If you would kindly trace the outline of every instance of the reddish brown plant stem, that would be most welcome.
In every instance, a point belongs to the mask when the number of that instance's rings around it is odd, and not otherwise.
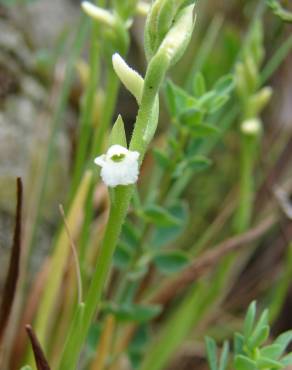
[[[21,178],[17,178],[17,200],[16,207],[15,224],[13,242],[9,266],[4,288],[2,301],[0,309],[0,346],[1,344],[10,315],[16,291],[17,284],[19,272],[20,257],[21,251],[21,228],[22,210],[23,190]]]

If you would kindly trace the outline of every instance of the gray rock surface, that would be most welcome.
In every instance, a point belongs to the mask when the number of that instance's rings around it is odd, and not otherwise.
[[[9,17],[0,18],[0,272],[0,288],[3,277],[7,263],[13,230],[15,201],[15,181],[18,176],[22,177],[24,184],[24,194],[26,199],[34,195],[28,185],[41,175],[36,166],[45,154],[51,127],[53,111],[54,107],[50,107],[49,103],[52,86],[44,86],[35,74],[35,51],[38,47],[27,44],[26,38],[18,24]],[[38,241],[38,249],[34,257],[39,258],[49,247],[53,235],[58,213],[58,203],[64,200],[68,179],[69,157],[69,142],[64,123],[56,138],[54,149],[54,157],[50,169],[50,175],[48,180],[46,196],[43,200],[42,208],[43,212],[40,226],[37,237]],[[35,21],[41,28],[41,22],[35,14]],[[40,38],[45,38],[45,33],[41,33]],[[41,2],[30,6],[40,6]],[[30,24],[34,27],[34,21],[31,20]]]

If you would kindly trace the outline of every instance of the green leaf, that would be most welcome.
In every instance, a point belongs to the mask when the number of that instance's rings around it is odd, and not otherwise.
[[[196,100],[191,96],[189,95],[182,89],[169,80],[168,80],[165,86],[165,96],[168,109],[172,117],[176,117],[180,115],[183,111],[195,104]]]
[[[113,258],[113,265],[121,269],[124,269],[128,267],[132,260],[132,252],[133,252],[129,246],[123,243],[119,243],[115,251]]]
[[[109,141],[109,146],[117,144],[122,146],[127,147],[127,141],[124,127],[124,123],[122,118],[121,115],[119,115],[114,125],[110,134]]]
[[[199,155],[195,155],[190,158],[188,158],[188,166],[191,167],[192,171],[196,172],[204,170],[210,166],[212,162],[211,160],[204,156]]]
[[[261,357],[266,357],[271,359],[276,360],[280,357],[283,352],[282,350],[282,346],[279,344],[275,344],[269,345],[261,349],[260,352]]]
[[[157,205],[153,204],[154,205],[149,205],[144,208],[143,214],[146,219],[156,225],[161,226],[172,226],[177,225],[181,222],[180,221],[165,209]]]
[[[173,0],[168,0],[163,2],[163,4],[158,15],[158,18],[156,23],[157,25],[157,34],[159,42],[160,43],[163,39],[170,28],[173,22],[175,13],[175,1]]]
[[[198,72],[195,76],[194,78],[193,87],[193,91],[195,96],[200,97],[204,94],[206,93],[206,85],[204,77],[205,76],[201,75],[203,74]]]
[[[90,327],[89,333],[87,339],[87,347],[91,353],[95,353],[100,337],[102,333],[102,325],[99,323],[92,323],[92,324]]]
[[[276,344],[281,346],[281,351],[280,355],[283,354],[287,347],[290,343],[292,340],[292,330],[288,330],[290,331],[285,332],[278,336],[274,342],[275,346]]]
[[[182,162],[178,164],[173,175],[174,177],[178,177],[183,176],[183,175],[187,169],[191,169],[193,173],[196,173],[202,171],[206,169],[211,166],[212,161],[207,158],[203,156],[197,155],[194,156],[186,159]]]
[[[236,370],[257,370],[256,362],[251,360],[245,356],[241,355],[237,355],[235,358],[234,365]]]
[[[217,127],[209,124],[199,124],[192,127],[191,133],[193,137],[204,137],[216,134],[220,131]]]
[[[259,357],[256,362],[259,369],[268,369],[272,368],[273,370],[276,369],[280,369],[284,367],[282,363],[278,361],[276,361],[266,357]]]
[[[238,355],[243,353],[244,339],[244,337],[239,333],[235,333],[234,338],[234,351],[235,355]]]
[[[186,267],[190,261],[187,255],[184,253],[180,251],[166,251],[164,252],[158,253],[154,256],[153,261],[155,265],[159,271],[165,274],[170,274],[175,273],[180,271]]]
[[[203,111],[193,107],[186,110],[181,113],[178,119],[184,125],[188,127],[193,127],[198,125],[201,124],[202,121],[204,116],[204,112]]]
[[[129,352],[134,353],[144,353],[145,347],[149,342],[150,338],[151,339],[149,331],[149,325],[145,324],[139,327],[134,336],[134,337],[129,345]]]
[[[254,325],[256,314],[256,302],[254,301],[249,305],[248,310],[245,319],[244,323],[244,327],[243,331],[245,339],[249,338],[252,333],[252,332]]]
[[[213,99],[212,104],[209,109],[210,114],[212,114],[214,113],[223,107],[229,99],[229,96],[227,95],[218,95]]]
[[[208,362],[210,367],[210,370],[217,370],[217,347],[216,343],[214,339],[209,337],[205,337],[205,342],[207,353]]]
[[[250,349],[254,349],[258,347],[266,341],[269,335],[269,326],[267,325],[259,327],[257,330],[256,329],[250,338],[248,339],[247,344]]]
[[[148,266],[145,264],[139,264],[135,266],[127,275],[128,280],[132,281],[136,281],[140,280],[147,274],[148,270]]]
[[[223,347],[222,352],[220,357],[219,366],[218,370],[224,370],[226,369],[228,365],[229,349],[229,345],[228,341],[225,341]]]
[[[261,327],[269,325],[268,324],[268,311],[266,308],[261,315],[254,330],[254,333],[260,329]]]
[[[281,360],[281,362],[284,366],[284,367],[292,365],[292,353],[287,354],[289,355],[284,356]]]
[[[22,369],[19,370],[32,370],[32,367],[28,365],[26,365],[20,368]]]
[[[235,86],[234,79],[233,75],[230,75],[230,74],[220,78],[215,84],[213,88],[217,93],[217,94],[224,95],[228,95],[231,93]]]
[[[218,96],[215,91],[210,91],[205,94],[199,99],[199,106],[203,109],[207,111],[208,111],[211,109],[213,105],[214,99]]]
[[[140,242],[140,236],[138,231],[134,224],[127,220],[124,224],[122,229],[121,238],[124,243],[134,250],[139,246]]]
[[[188,219],[189,212],[186,203],[181,201],[174,204],[169,207],[168,210],[172,215],[174,217],[180,220],[180,224],[175,226],[165,227],[159,227],[154,231],[153,236],[149,244],[152,249],[161,247],[175,241],[183,232],[186,226]]]
[[[141,323],[150,321],[159,315],[161,311],[161,307],[158,305],[140,305],[136,304],[116,306],[112,304],[109,304],[106,311],[111,313],[115,316],[117,320],[122,321],[132,321]]]
[[[169,158],[165,153],[160,150],[156,148],[154,148],[153,151],[153,155],[156,161],[159,165],[161,168],[166,169],[170,167],[171,163],[170,159]]]

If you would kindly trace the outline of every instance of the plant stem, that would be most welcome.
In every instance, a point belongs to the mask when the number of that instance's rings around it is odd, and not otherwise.
[[[108,223],[105,233],[101,250],[97,260],[96,268],[93,277],[87,296],[85,304],[83,320],[81,327],[74,326],[75,319],[72,326],[70,332],[65,348],[59,367],[60,370],[65,369],[74,369],[78,360],[79,354],[83,344],[84,343],[92,320],[95,314],[101,298],[102,292],[104,288],[110,267],[112,258],[118,239],[128,208],[133,192],[134,186],[121,187],[116,187],[115,195],[120,200],[117,202],[113,202],[111,206]]]
[[[71,198],[72,198],[80,181],[88,152],[88,145],[92,129],[92,122],[95,98],[96,90],[99,77],[100,65],[100,43],[97,41],[100,30],[99,24],[95,23],[94,22],[92,30],[92,42],[90,52],[90,72],[83,102],[80,120],[80,131],[79,135],[80,139],[78,145],[77,152],[73,174],[72,186],[71,191]]]
[[[82,325],[76,325],[77,319],[76,315],[73,321],[60,363],[58,369],[62,370],[66,369],[73,370],[76,366],[80,352],[85,341],[92,321],[99,307],[103,290],[110,270],[112,257],[116,247],[123,223],[127,213],[134,189],[134,185],[129,186],[119,186],[112,191],[112,202],[108,221],[96,267],[90,287],[86,298]],[[146,74],[141,105],[138,114],[133,135],[130,146],[131,150],[139,150],[142,160],[151,137],[145,136],[147,130],[151,125],[151,133],[156,130],[157,122],[156,118],[152,113],[158,91],[168,66],[168,60],[163,54],[154,56],[150,62]]]
[[[256,137],[250,137],[247,135],[243,134],[242,140],[241,161],[240,186],[239,204],[235,221],[235,231],[238,233],[244,232],[249,227],[252,214],[254,194],[254,176],[253,172],[254,168],[255,156]]]

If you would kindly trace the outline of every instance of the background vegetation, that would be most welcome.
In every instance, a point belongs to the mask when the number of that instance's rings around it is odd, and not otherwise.
[[[197,1],[195,9],[196,21],[192,39],[184,56],[168,73],[160,88],[160,112],[158,129],[144,160],[137,187],[114,254],[106,286],[100,285],[101,302],[80,356],[78,368],[95,370],[110,369],[205,369],[220,370],[231,368],[238,370],[288,368],[292,357],[285,357],[284,351],[291,338],[291,332],[279,338],[279,334],[291,329],[292,227],[291,189],[292,123],[292,69],[291,4],[277,1],[209,1]],[[0,5],[0,234],[0,367],[4,370],[34,367],[35,362],[29,338],[37,355],[37,369],[70,369],[65,364],[74,343],[62,354],[71,323],[75,322],[75,339],[82,331],[83,300],[96,295],[91,289],[96,263],[104,267],[104,260],[98,260],[110,206],[110,198],[92,159],[105,151],[116,133],[109,135],[119,113],[123,117],[128,143],[131,136],[139,104],[122,85],[112,66],[112,54],[119,52],[129,64],[143,76],[147,67],[143,38],[146,3],[136,7],[136,1],[99,1],[98,5],[115,12],[119,20],[113,28],[84,16],[78,2],[37,0],[33,1],[1,0]],[[216,346],[212,336],[222,349],[221,362],[215,362]],[[227,341],[231,341],[234,331],[238,333],[229,357]],[[258,317],[253,304],[247,308],[254,299],[258,303]],[[72,358],[79,355],[72,350]]]

